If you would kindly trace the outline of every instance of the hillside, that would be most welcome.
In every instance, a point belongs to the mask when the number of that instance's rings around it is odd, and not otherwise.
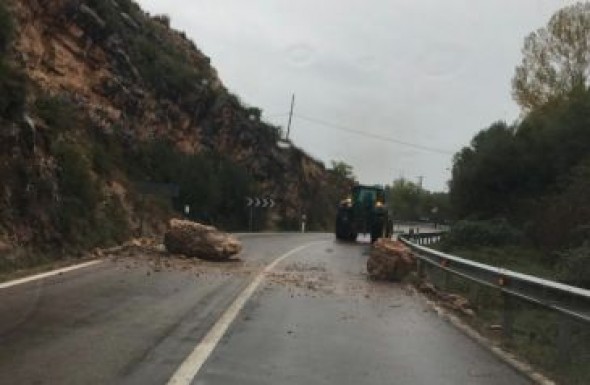
[[[271,211],[256,211],[255,226],[260,229],[294,229],[302,213],[308,214],[310,229],[328,229],[333,222],[335,202],[350,182],[297,148],[281,149],[277,145],[281,130],[262,121],[260,109],[247,106],[226,88],[206,55],[181,32],[171,29],[166,16],[150,16],[129,0],[29,0],[17,1],[3,0],[2,10],[0,86],[3,92],[0,102],[0,176],[4,184],[0,194],[0,253],[4,253],[3,265],[13,263],[22,249],[66,252],[121,241],[138,232],[143,217],[146,231],[159,232],[166,219],[190,204],[192,219],[204,219],[227,229],[247,229],[249,212],[244,208],[246,196],[274,197],[279,205]],[[179,196],[173,199],[155,194],[142,195],[135,186],[144,182],[174,184],[180,187]]]

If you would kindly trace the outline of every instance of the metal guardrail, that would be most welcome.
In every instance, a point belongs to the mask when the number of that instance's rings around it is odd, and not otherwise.
[[[421,246],[433,244],[439,242],[441,238],[444,233],[442,230],[438,232],[427,232],[421,233],[401,234],[400,239],[405,236],[415,242],[416,244]]]
[[[427,263],[449,273],[453,274],[482,285],[495,288],[503,293],[544,307],[578,320],[590,323],[590,290],[580,288],[501,268],[491,266],[437,251],[423,246],[439,241],[442,233],[426,233],[400,236],[400,240],[413,250],[417,255],[420,261]]]
[[[559,360],[569,360],[570,348],[574,340],[574,325],[579,325],[585,330],[590,330],[590,290],[576,287],[521,273],[480,263],[434,250],[423,246],[439,242],[443,232],[430,233],[404,234],[399,236],[400,240],[416,253],[418,260],[418,275],[424,278],[426,265],[444,272],[444,286],[448,286],[447,282],[452,274],[463,279],[499,291],[502,297],[502,329],[505,337],[511,338],[514,331],[514,313],[520,309],[517,299],[558,314],[556,347],[559,354]]]
[[[587,384],[589,370],[586,366],[590,357],[590,290],[580,288],[462,258],[425,247],[441,240],[444,232],[403,234],[397,237],[415,253],[418,259],[418,274],[421,279],[427,275],[434,280],[444,292],[452,288],[462,291],[468,290],[470,299],[487,309],[487,317],[496,312],[504,338],[514,344],[522,343],[527,344],[527,354],[533,354],[536,362],[543,365],[545,369],[561,371],[573,383]],[[479,291],[483,286],[487,292],[498,293],[500,301],[490,301],[489,297],[480,302]],[[545,335],[545,339],[539,340],[535,339],[539,332]],[[459,278],[458,286],[454,285],[453,275]],[[466,287],[464,282],[471,282]],[[530,309],[537,309],[532,314]]]

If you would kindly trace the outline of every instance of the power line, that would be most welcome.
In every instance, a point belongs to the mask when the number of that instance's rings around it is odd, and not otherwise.
[[[447,150],[423,145],[399,140],[397,139],[385,136],[379,134],[369,133],[346,127],[319,119],[306,116],[299,114],[295,114],[294,117],[308,122],[328,127],[353,134],[389,142],[425,151],[447,155],[453,155],[454,152]]]
[[[264,117],[267,118],[272,118],[283,117],[289,115],[289,112],[282,112],[282,113],[264,114]]]

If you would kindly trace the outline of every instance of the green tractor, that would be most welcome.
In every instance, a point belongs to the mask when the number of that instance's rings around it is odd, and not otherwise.
[[[340,202],[338,209],[336,221],[336,238],[340,240],[355,242],[359,234],[370,234],[371,243],[375,242],[379,237],[391,237],[392,226],[385,200],[385,193],[382,187],[357,185],[352,188],[350,196]]]

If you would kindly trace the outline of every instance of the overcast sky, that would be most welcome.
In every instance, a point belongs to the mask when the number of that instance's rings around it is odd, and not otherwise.
[[[246,103],[263,109],[265,120],[285,127],[292,92],[297,97],[292,135],[293,142],[327,164],[334,159],[350,163],[362,183],[385,184],[401,176],[416,181],[419,176],[424,176],[424,187],[435,190],[445,190],[454,153],[467,144],[475,133],[497,120],[515,121],[520,112],[511,97],[510,83],[515,66],[520,62],[523,39],[530,32],[544,25],[556,10],[575,1],[551,0],[280,0],[138,0],[149,13],[165,13],[171,16],[173,27],[186,32],[212,61],[225,85]],[[347,132],[334,127],[343,127],[443,151],[429,151]],[[312,122],[302,117],[327,122],[330,126]]]

